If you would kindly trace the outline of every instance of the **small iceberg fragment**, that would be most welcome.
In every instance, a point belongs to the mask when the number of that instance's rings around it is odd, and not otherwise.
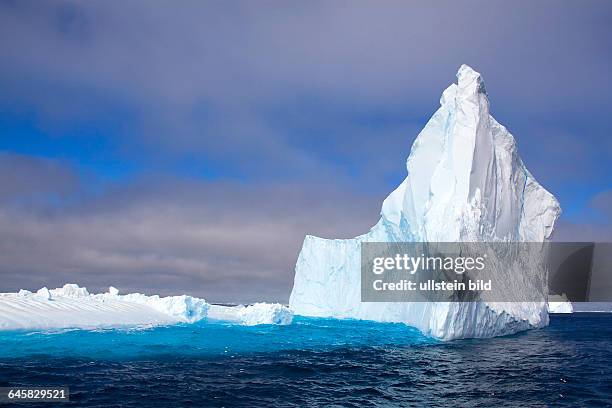
[[[19,296],[24,297],[30,296],[34,294],[31,291],[27,290],[21,289],[18,293]]]
[[[43,287],[36,292],[36,294],[40,299],[45,300],[51,300],[52,296],[48,288],[44,287]]]
[[[238,323],[250,326],[264,324],[287,325],[292,323],[293,313],[288,307],[277,303],[272,304],[268,303],[254,303],[256,304],[246,306],[242,305],[234,306],[212,305],[210,307],[208,316],[209,320],[214,320]]]
[[[243,323],[247,325],[269,324],[286,325],[292,323],[293,314],[287,307],[277,303],[276,304],[260,303],[256,303],[240,310],[239,315]]]
[[[80,287],[76,284],[66,284],[61,288],[57,288],[50,291],[52,298],[58,298],[60,297],[76,299],[88,297],[90,295],[85,287]]]
[[[124,295],[113,295],[109,293],[102,295],[105,300],[111,299],[115,299],[130,303],[137,304],[149,307],[154,310],[167,315],[179,322],[193,323],[205,319],[210,305],[203,299],[185,295],[175,296],[161,297],[157,295],[148,296],[140,293],[135,293]]]

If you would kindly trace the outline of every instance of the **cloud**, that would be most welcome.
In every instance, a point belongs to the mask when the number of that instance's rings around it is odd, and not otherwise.
[[[560,220],[558,224],[553,238],[558,241],[577,242],[612,242],[612,190],[605,190],[594,195],[590,200],[583,212],[583,221]]]
[[[56,161],[0,151],[0,204],[19,206],[31,206],[37,204],[48,204],[56,200],[61,200],[75,191],[79,186],[79,178],[70,168]]]
[[[612,190],[608,190],[600,193],[595,196],[591,201],[590,206],[595,209],[599,211],[604,217],[606,217],[608,222],[612,224]]]
[[[0,83],[4,90],[0,103],[15,111],[34,110],[42,121],[66,123],[103,117],[130,116],[129,124],[121,136],[122,145],[163,154],[199,153],[221,159],[231,151],[250,172],[260,161],[294,156],[305,172],[320,161],[320,152],[307,154],[294,148],[297,135],[275,119],[303,107],[303,100],[313,100],[323,110],[341,106],[354,112],[404,109],[404,116],[423,119],[434,110],[441,90],[449,84],[459,64],[468,62],[483,72],[494,97],[496,111],[524,117],[569,111],[575,117],[609,112],[610,104],[606,90],[611,87],[608,69],[611,53],[608,41],[610,8],[606,2],[507,5],[501,2],[438,3],[388,2],[382,8],[377,2],[312,2],[301,4],[278,2],[259,4],[248,2],[183,2],[180,8],[136,1],[119,5],[101,1],[78,3],[53,1],[45,2],[4,2],[0,9],[0,47],[4,62],[0,70]],[[363,140],[358,133],[333,134],[340,141]],[[333,114],[322,125],[331,130],[339,126]],[[309,140],[304,132],[299,140]],[[269,111],[278,113],[270,119]]]
[[[333,190],[321,186],[263,185],[246,186],[233,183],[217,183],[143,180],[135,185],[118,186],[99,196],[77,191],[81,199],[76,202],[68,197],[62,207],[24,207],[0,206],[0,266],[3,279],[3,290],[33,289],[73,282],[100,291],[112,284],[124,290],[166,294],[187,293],[202,296],[213,301],[287,300],[291,289],[295,262],[304,236],[308,233],[326,237],[350,237],[365,231],[376,222],[380,198]],[[45,161],[28,160],[20,165],[31,167],[27,174],[33,174]],[[51,168],[59,168],[60,164],[52,163]]]
[[[553,239],[559,242],[602,242],[607,243],[612,242],[612,223],[606,223],[602,224],[598,223],[579,223],[561,220],[557,224]]]

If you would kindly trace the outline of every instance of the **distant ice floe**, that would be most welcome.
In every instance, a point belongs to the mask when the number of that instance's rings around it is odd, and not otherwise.
[[[548,300],[548,305],[549,313],[562,314],[571,313],[575,312],[572,304],[567,298],[565,294],[561,295],[549,295]]]
[[[16,293],[0,293],[0,330],[80,328],[96,328],[153,325],[165,325],[179,323],[193,323],[209,318],[213,320],[222,320],[244,325],[275,324],[283,325],[291,323],[293,314],[287,307],[279,304],[257,303],[250,306],[212,306],[203,299],[186,295],[162,297],[155,295],[149,296],[138,293],[120,295],[118,290],[111,286],[107,293],[91,294],[86,289],[75,284],[67,284],[62,287],[50,290],[45,287],[34,293],[23,289]]]

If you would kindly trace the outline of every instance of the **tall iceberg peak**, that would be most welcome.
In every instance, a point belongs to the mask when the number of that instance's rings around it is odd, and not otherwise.
[[[329,240],[307,235],[297,261],[294,285],[290,299],[290,306],[296,314],[315,316],[342,317],[407,323],[434,337],[445,339],[502,335],[548,324],[546,302],[509,304],[505,305],[482,302],[468,303],[361,303],[360,298],[360,242],[479,242],[483,241],[542,242],[549,238],[560,212],[558,201],[539,184],[527,170],[519,156],[513,136],[490,115],[488,98],[482,76],[467,65],[462,65],[457,74],[457,84],[451,84],[442,94],[439,107],[415,140],[406,163],[408,176],[383,202],[380,220],[368,233],[353,239]]]

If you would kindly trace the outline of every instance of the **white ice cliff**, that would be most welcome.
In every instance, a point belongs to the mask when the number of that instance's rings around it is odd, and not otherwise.
[[[426,335],[445,340],[460,338],[497,336],[548,325],[547,302],[498,303],[490,301],[458,303],[440,302],[362,303],[360,284],[360,243],[365,242],[544,242],[549,238],[560,212],[558,201],[537,182],[527,170],[519,156],[513,135],[490,115],[488,98],[481,75],[465,64],[457,72],[458,83],[450,85],[442,94],[440,106],[417,137],[407,160],[408,177],[383,201],[380,220],[369,232],[353,239],[324,239],[313,236],[306,236],[297,262],[293,289],[290,298],[290,307],[297,315],[362,319],[386,322],[402,322],[419,329]],[[545,279],[545,274],[524,277],[526,282]],[[524,290],[518,285],[514,290]]]
[[[157,295],[149,296],[138,293],[120,295],[117,289],[111,286],[108,293],[90,294],[86,288],[71,284],[67,284],[60,288],[50,290],[43,288],[34,293],[23,289],[17,293],[0,293],[0,330],[60,329],[65,328],[98,328],[165,325],[179,323],[193,323],[204,319],[225,321],[246,325],[271,324],[291,324],[293,315],[287,307],[277,304],[258,303],[248,306],[224,306],[210,305],[203,299],[185,295],[162,297]]]

